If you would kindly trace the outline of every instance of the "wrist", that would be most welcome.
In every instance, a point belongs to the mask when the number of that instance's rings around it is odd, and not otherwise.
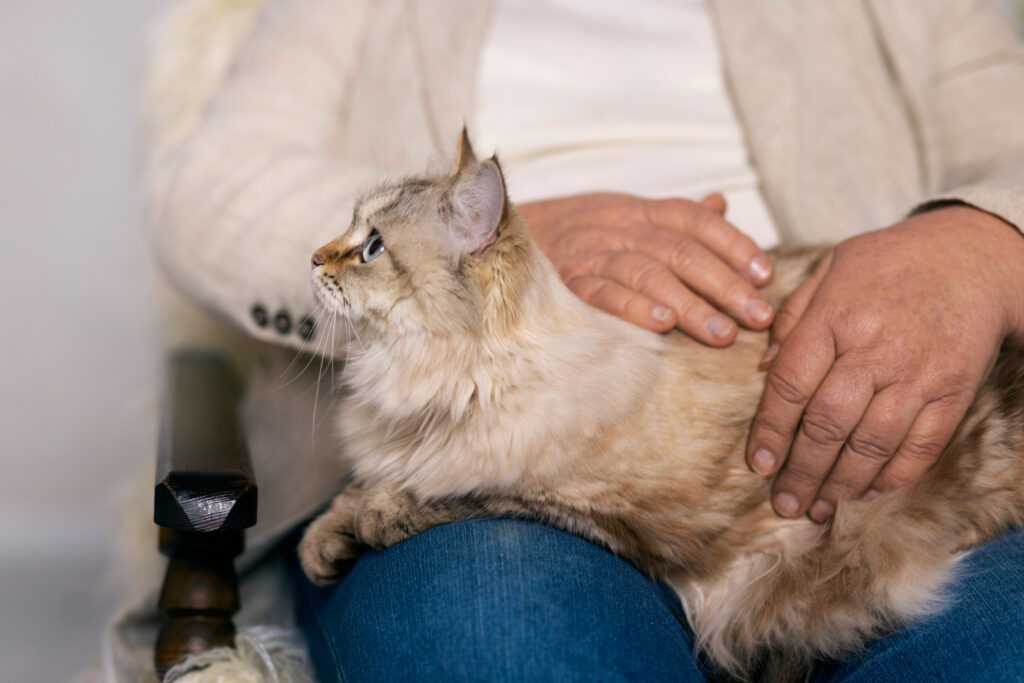
[[[995,296],[1005,309],[1005,336],[1024,344],[1024,237],[1016,226],[996,215],[964,203],[954,203],[934,209],[934,213],[941,214],[942,222],[965,230],[966,245],[974,244],[985,251],[988,261],[981,266],[990,270],[997,280]]]

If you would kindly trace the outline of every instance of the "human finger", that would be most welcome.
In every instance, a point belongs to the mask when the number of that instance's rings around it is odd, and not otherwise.
[[[773,486],[773,505],[779,514],[786,517],[796,517],[806,512],[832,469],[846,440],[861,420],[875,393],[873,383],[864,381],[861,370],[850,368],[841,358],[832,368],[816,390],[805,408],[788,457]]]
[[[656,298],[654,291],[644,289],[649,271],[638,266],[636,259],[653,260],[665,264],[676,278],[711,304],[750,329],[762,329],[771,323],[774,310],[767,298],[731,269],[718,257],[697,241],[665,230],[650,230],[639,236],[634,245],[641,254],[624,255],[611,261],[608,266],[617,269],[613,276],[620,282]],[[686,318],[681,309],[676,307],[681,319]],[[708,310],[699,310],[694,313],[708,314]]]
[[[966,412],[970,399],[965,400],[950,398],[930,402],[921,410],[899,448],[872,484],[870,490],[883,491],[898,488],[918,481],[934,464],[952,438],[957,426]]]
[[[727,203],[723,195],[718,192],[714,192],[701,199],[698,203],[705,207],[710,209],[720,215],[724,215],[727,209]]]
[[[767,372],[764,392],[757,412],[752,423],[746,450],[747,462],[754,471],[764,474],[774,473],[782,465],[788,453],[805,407],[835,361],[832,343],[811,331],[803,332],[797,330],[782,346]]]
[[[749,236],[744,234],[723,218],[721,214],[696,203],[680,199],[668,199],[650,202],[646,207],[646,217],[652,225],[692,236],[724,261],[736,272],[755,285],[760,286],[770,281],[772,274],[772,264],[768,257]]]
[[[691,281],[683,281],[665,265],[651,255],[629,252],[606,252],[597,260],[593,274],[613,280],[627,289],[638,293],[651,300],[669,307],[676,313],[676,326],[689,335],[711,345],[729,344],[734,338],[737,330],[734,322],[717,310],[689,287]],[[715,261],[719,267],[737,281],[750,287],[709,254],[708,263]],[[702,264],[697,270],[704,268],[707,264]]]
[[[676,313],[669,307],[658,303],[638,292],[631,290],[608,278],[592,275],[582,275],[570,279],[565,283],[580,299],[597,308],[639,326],[658,332],[664,332],[675,327],[678,321]]]
[[[883,390],[875,395],[860,421],[846,440],[838,459],[809,509],[808,515],[814,522],[823,523],[833,516],[837,501],[858,498],[865,493],[899,448],[921,410],[922,403],[908,399],[904,391],[894,385]]]
[[[787,337],[802,317],[828,271],[828,267],[831,261],[831,255],[825,257],[811,275],[797,287],[793,291],[779,308],[775,316],[771,330],[771,344],[781,344]]]

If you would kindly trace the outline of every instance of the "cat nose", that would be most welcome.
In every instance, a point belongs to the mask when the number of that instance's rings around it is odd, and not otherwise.
[[[318,266],[324,265],[325,261],[320,251],[314,253],[311,259],[311,264],[312,268],[316,268]]]

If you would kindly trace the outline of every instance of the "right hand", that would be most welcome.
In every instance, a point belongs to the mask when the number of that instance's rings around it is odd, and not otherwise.
[[[662,333],[674,327],[710,346],[726,346],[736,338],[737,323],[755,331],[769,327],[775,313],[769,301],[755,288],[771,281],[772,263],[753,241],[724,219],[725,199],[715,193],[698,202],[681,199],[651,200],[624,194],[596,193],[526,203],[517,207],[538,243],[568,287],[585,302],[639,326]]]

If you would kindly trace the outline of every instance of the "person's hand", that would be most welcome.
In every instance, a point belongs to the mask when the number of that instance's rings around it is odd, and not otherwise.
[[[754,330],[768,327],[775,312],[766,298],[755,289],[771,280],[771,262],[755,243],[724,219],[725,200],[716,193],[697,203],[683,199],[649,200],[624,194],[588,194],[525,204],[518,207],[543,252],[551,260],[564,282],[585,302],[642,327],[661,332],[675,327],[706,344],[723,347],[735,339],[738,323]]]
[[[1024,312],[1024,237],[998,218],[965,206],[953,206],[914,216],[892,227],[855,237],[837,246],[779,310],[773,330],[772,356],[764,394],[746,445],[749,466],[766,475],[782,468],[773,486],[773,506],[784,518],[808,514],[819,523],[830,519],[837,501],[895,488],[916,481],[930,468],[952,437],[1007,335],[1021,335]]]

